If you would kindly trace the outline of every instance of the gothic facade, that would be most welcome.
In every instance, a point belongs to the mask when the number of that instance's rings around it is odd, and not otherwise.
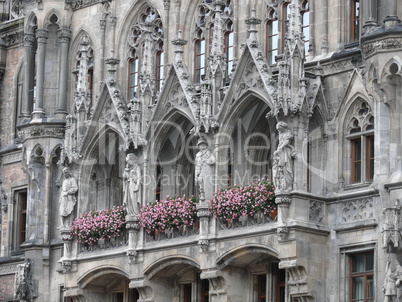
[[[212,302],[402,301],[402,240],[401,235],[402,149],[402,6],[398,0],[260,0],[3,0],[0,6],[0,301],[11,301]],[[275,209],[249,214],[242,212],[224,220],[212,210],[211,203],[222,190],[250,184],[261,179],[271,179],[274,185]],[[169,196],[180,196],[178,208],[189,203],[185,196],[195,196],[195,221],[180,228],[148,230],[142,214],[146,206],[171,201]],[[107,213],[122,206],[125,210],[125,226],[119,235],[86,242],[70,229],[85,213]],[[120,212],[116,210],[111,228],[115,225]]]

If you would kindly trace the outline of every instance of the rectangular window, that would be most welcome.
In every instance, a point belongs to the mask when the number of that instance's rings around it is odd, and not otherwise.
[[[360,0],[351,0],[351,42],[356,41],[359,39],[360,33]]]
[[[135,98],[138,85],[138,58],[134,58],[130,60],[129,65],[129,91],[128,98],[131,99]]]
[[[209,302],[209,281],[204,279],[205,280],[201,280],[201,302]]]
[[[266,302],[267,300],[267,278],[266,274],[262,274],[257,276],[257,286],[258,290],[257,291],[258,297],[257,301],[260,302]]]
[[[206,50],[206,46],[205,39],[201,39],[203,40],[198,40],[195,45],[195,73],[195,82],[197,83],[202,82],[200,81],[204,79],[205,74],[205,70],[206,66],[205,67]]]
[[[18,208],[19,217],[18,218],[19,224],[17,238],[17,242],[18,246],[25,242],[26,240],[26,233],[27,229],[26,225],[27,221],[27,191],[18,191],[20,192],[16,192],[16,197]]]
[[[366,165],[366,176],[367,180],[373,180],[374,172],[374,136],[367,136],[366,139],[366,145],[367,143],[366,150],[366,156],[367,160]]]
[[[289,24],[289,16],[291,12],[290,11],[290,3],[286,3],[283,7],[283,11],[282,18],[283,22],[282,23],[282,52],[284,51],[285,47],[286,34],[288,30]]]
[[[156,56],[156,74],[155,87],[157,92],[160,92],[163,85],[164,66],[164,53],[163,51],[159,51]]]
[[[228,76],[231,72],[233,66],[234,56],[234,33],[232,32],[228,32],[225,36],[225,51],[227,58],[227,68],[226,72]]]
[[[184,284],[183,287],[183,302],[191,302],[192,300],[191,301],[192,293],[192,287],[191,283],[189,284]]]
[[[302,29],[304,37],[304,40],[305,54],[308,55],[309,48],[310,32],[310,18],[309,5],[308,1],[304,1],[303,4],[301,12],[302,16]]]
[[[267,40],[267,55],[269,64],[271,65],[275,64],[275,58],[278,54],[278,19],[272,19],[274,20],[270,20],[267,24],[267,35],[268,33]]]
[[[350,255],[350,264],[351,272],[350,270],[351,298],[350,302],[374,302],[374,252],[370,251],[371,252],[358,253]]]
[[[352,156],[352,179],[352,183],[357,183],[362,181],[361,173],[362,163],[362,154],[361,150],[362,146],[361,142],[361,138],[358,138],[351,140]]]

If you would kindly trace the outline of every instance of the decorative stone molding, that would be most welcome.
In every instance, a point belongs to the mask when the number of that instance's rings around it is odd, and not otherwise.
[[[63,260],[62,259],[61,264],[63,271],[63,273],[68,273],[71,269],[72,265],[72,261],[70,260]]]
[[[5,43],[6,46],[9,47],[17,45],[23,42],[24,42],[24,36],[23,29],[22,27],[18,29],[4,31],[2,32],[1,37]]]
[[[22,161],[22,152],[20,151],[16,152],[10,153],[3,155],[2,160],[2,164],[5,165],[14,163]]]
[[[65,130],[64,126],[62,127],[55,127],[51,128],[48,126],[30,126],[26,127],[20,127],[20,130],[18,131],[18,135],[22,141],[23,142],[27,140],[28,139],[48,137],[63,139],[64,138]]]
[[[70,6],[73,11],[77,10],[93,5],[100,3],[101,3],[105,0],[65,0],[65,3]]]
[[[277,233],[279,236],[281,240],[285,240],[288,239],[289,234],[289,230],[288,227],[278,227],[277,232]]]
[[[22,263],[15,263],[11,264],[2,264],[0,267],[0,276],[4,275],[8,275],[15,274],[17,271],[17,265]]]
[[[36,34],[37,42],[40,43],[46,43],[49,36],[49,31],[45,29],[38,29],[36,30]]]
[[[200,246],[202,254],[203,253],[209,252],[208,251],[209,244],[210,244],[208,239],[199,239],[198,244]]]
[[[289,197],[276,197],[275,201],[276,203],[276,204],[280,205],[289,206],[291,202],[291,198]]]
[[[385,216],[385,222],[382,227],[383,241],[383,248],[388,251],[392,251],[396,249],[401,249],[401,241],[402,243],[401,232],[402,223],[401,214],[401,209],[399,205],[389,208],[384,208],[383,212]]]
[[[322,222],[324,215],[324,206],[325,206],[323,202],[316,201],[312,200],[310,200],[309,211],[309,221],[316,222]]]
[[[0,198],[1,208],[4,213],[7,213],[8,207],[8,203],[7,201],[8,197],[2,185],[2,181],[0,179]],[[1,212],[0,214],[0,222],[1,220]]]
[[[10,14],[12,19],[16,19],[22,17],[23,15],[23,7],[22,0],[13,0],[11,4]]]
[[[127,250],[126,252],[126,256],[128,257],[130,265],[132,263],[134,263],[135,259],[136,258],[138,254],[137,251],[133,250]]]
[[[288,276],[287,281],[289,296],[297,298],[301,301],[305,302],[310,301],[314,301],[313,296],[309,292],[309,287],[308,276],[306,270],[304,266],[299,265],[297,260],[284,260],[279,263],[279,269],[286,269],[287,275]]]
[[[381,40],[377,40],[372,42],[367,42],[363,44],[363,49],[362,47],[363,53],[367,56],[368,56],[376,52],[386,50],[393,50],[402,49],[402,38],[393,37],[385,39]]]
[[[62,43],[69,43],[70,40],[72,36],[72,33],[70,29],[66,28],[61,28],[63,29],[59,29],[58,32],[59,42]]]
[[[374,218],[374,211],[373,198],[366,198],[344,202],[341,205],[341,223],[347,223],[357,221],[370,219]]]
[[[15,274],[14,289],[14,296],[22,301],[28,300],[28,301],[32,298],[33,294],[31,271],[31,264],[29,259],[24,262],[25,263],[19,264],[17,266],[17,270]]]

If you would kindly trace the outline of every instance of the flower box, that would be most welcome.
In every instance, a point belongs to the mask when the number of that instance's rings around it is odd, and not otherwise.
[[[73,224],[70,229],[71,235],[76,236],[79,243],[88,246],[98,245],[100,240],[100,246],[105,245],[105,242],[115,241],[114,238],[122,236],[124,232],[126,223],[125,219],[126,213],[126,209],[123,207],[114,207],[114,208],[105,210],[91,211],[83,214],[75,219],[74,218]]]
[[[277,207],[275,200],[274,188],[273,183],[265,179],[260,179],[260,180],[250,185],[242,186],[236,186],[221,190],[214,194],[210,203],[210,210],[213,214],[220,222],[223,227],[229,228],[235,226],[244,226],[252,224],[258,224],[269,221],[273,221],[276,216]]]
[[[174,237],[178,235],[185,235],[191,232],[196,221],[196,198],[193,196],[188,197],[184,196],[168,197],[164,200],[152,202],[141,209],[139,216],[139,225],[149,234],[158,234],[158,236],[154,235],[155,238],[162,235],[168,238]]]

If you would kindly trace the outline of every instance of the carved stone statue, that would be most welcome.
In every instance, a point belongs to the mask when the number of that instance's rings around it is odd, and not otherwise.
[[[62,184],[62,189],[59,201],[60,205],[59,211],[62,218],[62,226],[67,227],[71,226],[73,218],[73,213],[74,207],[76,203],[76,194],[78,191],[78,187],[77,182],[73,175],[68,167],[63,168],[63,174],[65,178]]]
[[[136,162],[136,158],[133,153],[129,153],[126,157],[126,165],[125,170],[123,174],[124,185],[123,190],[124,188],[124,197],[123,201],[126,206],[128,215],[131,216],[135,216],[139,214],[140,209],[139,205],[140,195],[139,193],[141,176],[140,169],[139,165]]]
[[[30,264],[29,260],[17,265],[17,270],[15,275],[14,288],[14,294],[15,298],[17,298],[21,301],[25,301],[29,299],[30,299],[31,294],[30,279]]]
[[[293,179],[293,161],[296,155],[294,149],[294,148],[291,144],[293,137],[291,131],[288,127],[287,123],[281,121],[277,123],[277,128],[279,135],[279,144],[276,150],[273,155],[273,175],[276,193],[281,193],[289,191],[292,189]]]
[[[386,271],[385,269],[386,275],[382,288],[385,295],[384,302],[402,302],[402,268],[397,259],[395,253],[389,253],[387,258]]]
[[[213,177],[214,173],[215,156],[212,153],[208,148],[208,144],[206,140],[202,138],[200,138],[197,143],[199,150],[196,155],[195,180],[196,185],[199,193],[199,197],[201,201],[212,198],[214,187]]]

